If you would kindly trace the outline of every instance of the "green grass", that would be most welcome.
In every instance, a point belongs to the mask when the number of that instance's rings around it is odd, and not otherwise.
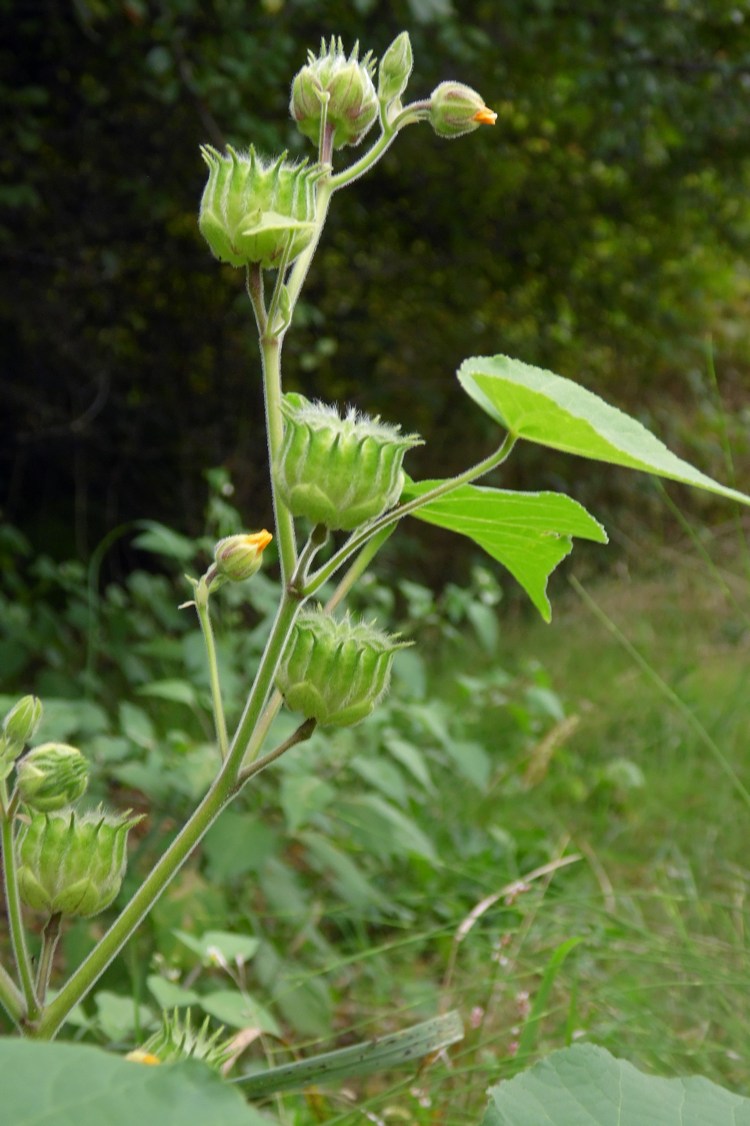
[[[426,829],[431,820],[444,868],[416,887],[405,872],[390,887],[419,916],[434,918],[438,898],[445,925],[397,936],[391,927],[376,955],[371,948],[353,990],[360,1004],[384,1011],[384,983],[406,1022],[410,1003],[460,1008],[468,1027],[465,1043],[415,1081],[382,1092],[371,1082],[373,1121],[456,1124],[480,1121],[486,1086],[535,1058],[584,1036],[644,1069],[665,1075],[702,1074],[743,1094],[750,1094],[750,1070],[744,1050],[750,1036],[748,804],[740,792],[750,768],[750,628],[742,556],[721,551],[722,591],[713,570],[690,549],[656,551],[649,545],[647,567],[586,583],[599,617],[571,585],[559,591],[551,627],[527,618],[505,627],[494,662],[506,675],[503,692],[496,688],[486,655],[451,654],[432,669],[434,692],[462,712],[467,736],[492,750],[493,779],[483,795],[457,778],[440,780],[448,790],[422,817]],[[520,738],[504,713],[523,697],[523,688],[547,682],[561,698],[567,719]],[[579,860],[533,882],[518,894],[498,895],[512,870],[521,875],[564,854]],[[466,844],[473,831],[507,841],[506,864],[496,853]],[[494,899],[458,944],[461,926],[484,897]],[[329,1102],[325,1121],[355,1123],[359,1114],[335,1108]],[[475,709],[467,705],[466,684],[485,690]],[[601,614],[639,651],[640,665]],[[581,939],[556,966],[563,943]],[[450,853],[451,840],[464,846]]]
[[[580,862],[554,877],[544,895],[531,896],[521,946],[511,941],[508,973],[500,989],[507,1003],[520,986],[534,995],[551,949],[573,934],[584,939],[559,972],[547,1018],[539,1027],[539,1050],[561,1046],[570,1035],[585,1035],[645,1068],[668,1074],[703,1073],[744,1093],[750,1093],[750,1071],[743,1049],[750,1033],[750,967],[748,963],[748,803],[737,790],[748,777],[750,716],[750,630],[737,608],[749,608],[740,560],[725,560],[723,574],[735,597],[717,590],[716,577],[686,547],[686,552],[652,554],[648,573],[591,583],[589,590],[601,612],[636,646],[648,667],[645,671],[573,589],[561,594],[551,627],[528,621],[504,631],[499,661],[525,663],[537,655],[577,725],[548,759],[543,753],[534,786],[507,785],[497,793],[497,815],[512,838],[560,841],[583,856]],[[465,951],[466,979],[474,979],[483,953]],[[506,1013],[501,1006],[494,1018],[499,1050]],[[486,739],[492,738],[493,716],[487,713]]]
[[[466,1041],[419,1073],[352,1080],[344,1090],[285,1097],[274,1109],[286,1126],[328,1122],[466,1126],[481,1119],[486,1086],[547,1052],[585,1036],[645,1069],[667,1075],[698,1073],[750,1095],[750,1071],[744,1047],[750,1037],[748,804],[741,787],[750,784],[750,632],[744,556],[727,541],[709,545],[719,562],[710,566],[688,540],[657,551],[652,543],[621,559],[611,577],[585,580],[594,609],[566,579],[557,575],[552,625],[500,609],[501,634],[492,652],[458,641],[465,606],[454,592],[454,629],[428,597],[410,625],[426,665],[429,694],[403,695],[416,671],[403,670],[388,703],[366,724],[296,749],[237,806],[218,837],[182,873],[119,968],[113,968],[101,987],[148,1002],[145,973],[159,971],[203,991],[243,986],[282,1021],[286,1042],[265,1038],[263,1051],[277,1063],[290,1058],[289,1042],[305,1054],[404,1027],[449,1008],[459,1008],[467,1029]],[[114,770],[128,802],[151,811],[138,850],[147,856],[181,813],[206,748],[204,727],[171,704],[148,704],[155,732],[143,751],[126,749],[131,721],[108,703],[123,693],[147,707],[136,688],[144,677],[177,677],[183,653],[152,646],[155,638],[184,638],[182,649],[194,654],[189,624],[170,609],[180,598],[158,586],[132,612],[115,597],[102,619],[102,650],[108,658],[91,698],[103,706],[100,735],[70,735],[98,751],[98,794],[105,795],[107,769]],[[174,936],[174,930],[222,929],[260,936],[262,953],[231,980],[216,967],[201,968]],[[433,844],[434,858],[391,850],[388,829],[356,827],[357,800],[384,797]],[[336,846],[352,866],[337,880],[314,860],[306,842],[310,833]],[[90,941],[90,923],[71,928],[62,952],[72,963]],[[308,779],[325,782],[335,796],[317,807]],[[69,653],[76,655],[78,610],[64,624]],[[227,659],[240,671],[248,660],[246,640]],[[567,576],[585,573],[584,552],[562,568]],[[172,777],[183,786],[171,805],[163,780]],[[126,1030],[113,1047],[122,1051],[138,1038]],[[69,698],[76,697],[76,660],[71,657]],[[397,759],[386,749],[394,739],[409,756]],[[137,880],[142,860],[137,852],[127,879]],[[158,593],[158,622],[148,615]],[[127,641],[134,622],[141,642]],[[261,1060],[256,1043],[247,1058]]]

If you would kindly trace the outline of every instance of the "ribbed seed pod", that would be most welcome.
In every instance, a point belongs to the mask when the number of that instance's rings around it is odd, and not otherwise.
[[[326,171],[319,166],[309,166],[306,161],[296,165],[285,161],[286,152],[273,163],[264,163],[251,145],[247,154],[240,154],[228,145],[226,156],[210,146],[202,146],[201,153],[209,169],[209,177],[201,201],[199,227],[216,258],[238,267],[257,262],[264,268],[278,267],[289,245],[289,262],[298,256],[309,244],[315,231],[315,184]]]
[[[382,423],[378,417],[367,418],[351,408],[342,419],[335,407],[311,402],[298,393],[288,393],[282,399],[282,411],[285,419],[284,436],[276,474],[277,491],[293,516],[305,516],[314,524],[321,524],[330,529],[350,531],[375,518],[398,502],[403,486],[402,461],[407,450],[422,443],[418,436],[401,434],[399,427]]]
[[[341,40],[332,37],[328,46],[322,39],[319,57],[309,50],[307,64],[298,72],[293,81],[290,104],[290,113],[302,133],[317,145],[319,138],[323,104],[327,99],[326,122],[333,130],[333,147],[337,150],[345,146],[359,144],[378,117],[378,99],[372,79],[375,63],[369,51],[360,62],[358,43],[347,58]]]
[[[88,917],[99,913],[112,903],[120,888],[126,867],[127,832],[142,818],[124,815],[108,815],[100,810],[82,814],[69,810],[51,813],[32,813],[30,821],[21,832],[18,843],[18,881],[21,898],[27,906],[50,915],[56,913]]]
[[[298,618],[277,674],[276,684],[289,708],[317,721],[320,726],[348,726],[359,722],[371,713],[388,688],[393,657],[397,650],[408,645],[366,623],[353,623],[349,617],[338,620],[318,609],[303,611]]]

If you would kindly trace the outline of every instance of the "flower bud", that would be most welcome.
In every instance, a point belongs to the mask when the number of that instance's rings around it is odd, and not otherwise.
[[[11,760],[17,757],[32,737],[42,719],[42,705],[39,699],[31,695],[27,695],[19,700],[4,718],[0,738],[0,758],[7,756]]]
[[[17,763],[17,782],[20,799],[35,810],[41,812],[53,811],[74,803],[84,794],[88,784],[89,764],[77,748],[65,744],[48,743],[36,747]]]
[[[430,100],[429,121],[438,135],[447,138],[454,138],[471,132],[483,124],[494,124],[498,115],[488,108],[479,94],[468,86],[456,82],[448,81],[440,84],[432,93]]]
[[[317,145],[319,141],[321,120],[326,102],[326,122],[333,130],[333,148],[337,149],[360,142],[378,117],[378,99],[372,79],[375,63],[369,52],[358,62],[358,42],[354,47],[349,58],[345,55],[341,38],[337,41],[332,36],[329,47],[322,39],[319,57],[308,51],[308,62],[293,79],[290,104],[290,113],[302,133]]]
[[[211,146],[202,146],[201,153],[209,169],[209,177],[202,198],[198,226],[217,259],[239,267],[258,262],[263,268],[278,267],[288,249],[288,261],[292,261],[308,246],[315,232],[315,183],[326,171],[319,166],[308,166],[306,161],[296,165],[286,162],[284,153],[273,163],[264,163],[251,145],[247,154],[239,154],[228,145],[225,157]]]
[[[402,32],[390,45],[381,59],[378,72],[378,96],[381,103],[386,107],[396,99],[400,99],[406,88],[413,66],[413,55],[408,32]]]
[[[111,904],[120,889],[126,866],[126,848],[128,831],[142,818],[124,815],[107,815],[100,810],[84,814],[71,810],[48,813],[32,812],[29,823],[20,831],[18,843],[18,882],[21,899],[27,906],[50,915],[57,913],[87,917],[97,914]]]
[[[302,713],[306,719],[314,719],[322,726],[349,726],[366,718],[387,691],[394,652],[408,644],[365,623],[355,623],[348,617],[338,620],[318,609],[303,611],[298,617],[277,673],[276,684],[290,710]]]
[[[360,415],[351,407],[342,419],[335,407],[311,402],[298,393],[288,393],[282,399],[282,410],[285,420],[284,434],[276,476],[277,491],[294,517],[303,516],[332,530],[340,529],[349,531],[375,518],[398,502],[403,486],[402,460],[407,449],[423,443],[417,435],[402,435],[399,427],[381,423],[380,419]]]
[[[223,579],[240,582],[252,577],[261,567],[263,552],[273,539],[272,535],[265,529],[257,533],[232,535],[221,540],[215,545],[215,573]]]

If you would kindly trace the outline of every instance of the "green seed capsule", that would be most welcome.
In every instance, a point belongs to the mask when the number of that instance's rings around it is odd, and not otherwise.
[[[393,655],[407,644],[365,623],[354,623],[348,618],[337,620],[320,610],[310,610],[300,613],[277,674],[276,684],[289,708],[317,721],[322,726],[348,726],[360,722],[371,713],[388,689]]]
[[[209,177],[202,198],[199,219],[199,228],[217,259],[238,267],[258,262],[264,269],[278,267],[288,252],[287,261],[292,261],[308,246],[315,232],[315,183],[326,171],[319,166],[308,166],[307,162],[295,165],[286,161],[284,153],[272,164],[265,163],[251,146],[247,154],[240,154],[228,146],[225,157],[210,146],[203,146],[201,153],[209,169]]]
[[[126,866],[126,850],[128,831],[142,819],[126,815],[112,816],[99,811],[82,814],[70,810],[51,813],[32,813],[29,823],[21,830],[18,842],[18,882],[21,899],[28,906],[49,915],[58,913],[88,917],[99,913],[112,903],[120,889]]]
[[[293,515],[306,517],[314,524],[321,524],[330,529],[350,531],[375,518],[398,502],[403,486],[402,461],[407,450],[422,443],[418,435],[402,435],[399,427],[381,423],[380,419],[361,416],[351,408],[342,419],[334,407],[311,402],[300,394],[290,393],[283,397],[282,404],[285,426],[276,479],[278,493]]]
[[[308,51],[308,63],[298,73],[293,80],[290,104],[290,112],[300,131],[318,145],[324,103],[326,105],[326,122],[333,130],[333,147],[337,150],[348,145],[358,145],[378,117],[378,99],[372,79],[375,63],[369,51],[359,62],[357,43],[348,58],[344,53],[342,41],[332,37],[329,46],[322,39],[320,54],[316,57],[312,51]]]

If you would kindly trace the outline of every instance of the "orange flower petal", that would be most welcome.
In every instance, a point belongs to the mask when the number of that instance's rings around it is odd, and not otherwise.
[[[245,536],[246,543],[255,547],[259,554],[269,545],[273,538],[272,534],[264,529],[262,531]]]
[[[486,106],[484,106],[474,114],[472,120],[480,124],[494,125],[497,118],[497,114]]]

